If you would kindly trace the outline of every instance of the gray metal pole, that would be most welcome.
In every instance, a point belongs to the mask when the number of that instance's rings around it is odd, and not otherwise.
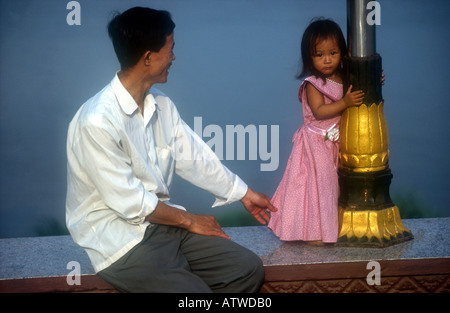
[[[347,0],[347,36],[349,52],[350,56],[355,57],[367,57],[376,54],[376,42],[375,25],[369,25],[366,20],[367,12],[367,4],[371,1],[367,0]]]

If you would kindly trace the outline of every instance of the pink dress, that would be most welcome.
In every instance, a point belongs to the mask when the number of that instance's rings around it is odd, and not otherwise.
[[[281,240],[288,241],[298,240],[309,241],[336,242],[338,234],[338,202],[339,190],[337,169],[339,148],[338,141],[338,131],[340,120],[340,116],[325,120],[316,120],[307,102],[306,89],[306,81],[312,84],[324,95],[325,103],[335,102],[343,97],[343,86],[330,80],[324,80],[312,76],[305,79],[299,90],[299,99],[302,104],[304,123],[293,136],[293,146],[284,175],[271,201],[278,211],[273,213],[268,226]],[[329,134],[333,132],[337,133],[335,139]]]

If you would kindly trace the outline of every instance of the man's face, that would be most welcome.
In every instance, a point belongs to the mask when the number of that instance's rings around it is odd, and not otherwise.
[[[151,52],[151,61],[149,70],[152,77],[155,83],[163,83],[167,82],[167,78],[169,73],[168,71],[172,63],[175,59],[175,56],[173,52],[174,44],[174,33],[173,33],[166,37],[166,41],[165,45],[161,48],[159,52]]]

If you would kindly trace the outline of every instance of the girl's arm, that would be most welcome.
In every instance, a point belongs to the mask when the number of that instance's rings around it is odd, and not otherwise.
[[[342,113],[346,108],[350,106],[354,106],[362,104],[364,93],[361,91],[357,91],[351,92],[352,86],[350,86],[343,98],[341,100],[327,104],[325,104],[323,94],[318,91],[312,84],[308,83],[306,87],[306,91],[309,105],[316,119],[320,120],[323,119],[328,119],[336,116]]]

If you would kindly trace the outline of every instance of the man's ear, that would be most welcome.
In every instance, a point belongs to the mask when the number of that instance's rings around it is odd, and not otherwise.
[[[144,62],[145,65],[148,66],[150,65],[151,61],[151,51],[146,51],[148,52],[145,52],[142,58],[143,58]]]

